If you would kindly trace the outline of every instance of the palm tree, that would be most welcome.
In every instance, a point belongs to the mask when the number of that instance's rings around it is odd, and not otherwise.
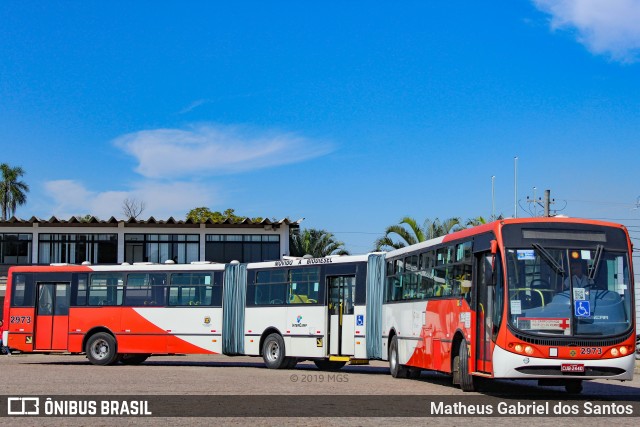
[[[297,230],[292,231],[290,238],[290,252],[292,256],[299,256],[310,255],[314,257],[324,257],[330,255],[349,255],[348,251],[344,249],[344,243],[336,240],[333,234],[324,230],[314,229],[306,229],[301,231]]]
[[[2,175],[2,179],[0,182],[0,204],[2,208],[2,220],[7,220],[9,215],[14,216],[17,207],[26,204],[26,194],[29,190],[29,186],[19,179],[26,172],[20,167],[10,167],[7,163],[2,163],[0,166],[0,171]]]
[[[408,216],[401,219],[400,224],[389,226],[385,231],[385,235],[375,241],[375,249],[376,251],[400,248],[445,235],[463,228],[461,224],[461,219],[457,217],[448,218],[443,221],[437,218],[433,221],[427,218],[421,227],[414,218]]]
[[[472,218],[469,218],[466,222],[466,227],[472,227],[485,224],[487,223],[487,221],[484,217],[480,216]]]

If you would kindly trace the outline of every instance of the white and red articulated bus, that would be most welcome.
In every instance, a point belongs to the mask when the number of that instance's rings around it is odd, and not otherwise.
[[[564,385],[569,392],[580,392],[583,379],[631,380],[633,375],[635,344],[634,289],[629,235],[622,225],[589,220],[561,218],[504,219],[385,253],[293,259],[244,264],[188,264],[62,265],[13,267],[9,270],[4,311],[4,344],[22,352],[58,352],[85,353],[91,362],[98,365],[141,363],[153,354],[217,354],[261,356],[269,368],[292,368],[301,360],[313,360],[319,369],[331,370],[373,359],[388,360],[393,377],[415,377],[424,369],[451,374],[454,383],[471,392],[483,378],[536,379],[543,385]]]

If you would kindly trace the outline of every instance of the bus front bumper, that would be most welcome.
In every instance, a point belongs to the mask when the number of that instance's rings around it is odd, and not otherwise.
[[[538,358],[510,352],[496,346],[493,353],[494,378],[526,379],[554,378],[577,379],[597,379],[632,380],[635,366],[635,353],[623,357],[606,359],[571,359],[549,358]],[[563,364],[569,365],[584,364],[584,372],[576,373],[561,372],[561,368]]]

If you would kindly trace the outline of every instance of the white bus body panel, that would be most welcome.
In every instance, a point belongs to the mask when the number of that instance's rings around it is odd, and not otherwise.
[[[428,301],[419,301],[415,302],[403,302],[387,304],[383,304],[383,327],[382,360],[388,360],[389,342],[389,335],[394,329],[398,339],[398,356],[400,364],[406,364],[414,353],[418,345],[422,340],[421,334],[423,325],[425,324],[425,314]]]
[[[366,334],[366,306],[355,306],[354,311],[355,317],[354,329],[352,329],[355,343],[354,348],[354,358],[359,359],[367,359],[366,340],[367,339]],[[343,333],[347,333],[346,329]]]
[[[298,305],[272,307],[247,307],[245,314],[245,355],[260,355],[260,340],[266,330],[273,327],[282,335],[285,345],[285,352],[286,356],[318,358],[325,357],[326,353],[326,325],[327,311],[325,306],[308,306]]]

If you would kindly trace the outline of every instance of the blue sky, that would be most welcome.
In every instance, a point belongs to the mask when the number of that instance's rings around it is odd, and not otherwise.
[[[26,169],[25,181],[31,186],[27,205],[17,209],[18,218],[95,214],[99,218],[122,217],[121,202],[131,196],[146,202],[145,217],[184,219],[189,209],[204,205],[215,211],[233,207],[240,215],[303,219],[302,226],[331,230],[354,253],[367,252],[386,227],[406,215],[420,219],[492,215],[491,176],[495,176],[495,211],[511,217],[514,212],[514,156],[518,156],[518,199],[550,189],[563,215],[615,219],[627,224],[640,239],[640,171],[640,0],[512,0],[508,1],[304,2],[78,2],[48,3],[5,1],[0,4],[0,161]]]

